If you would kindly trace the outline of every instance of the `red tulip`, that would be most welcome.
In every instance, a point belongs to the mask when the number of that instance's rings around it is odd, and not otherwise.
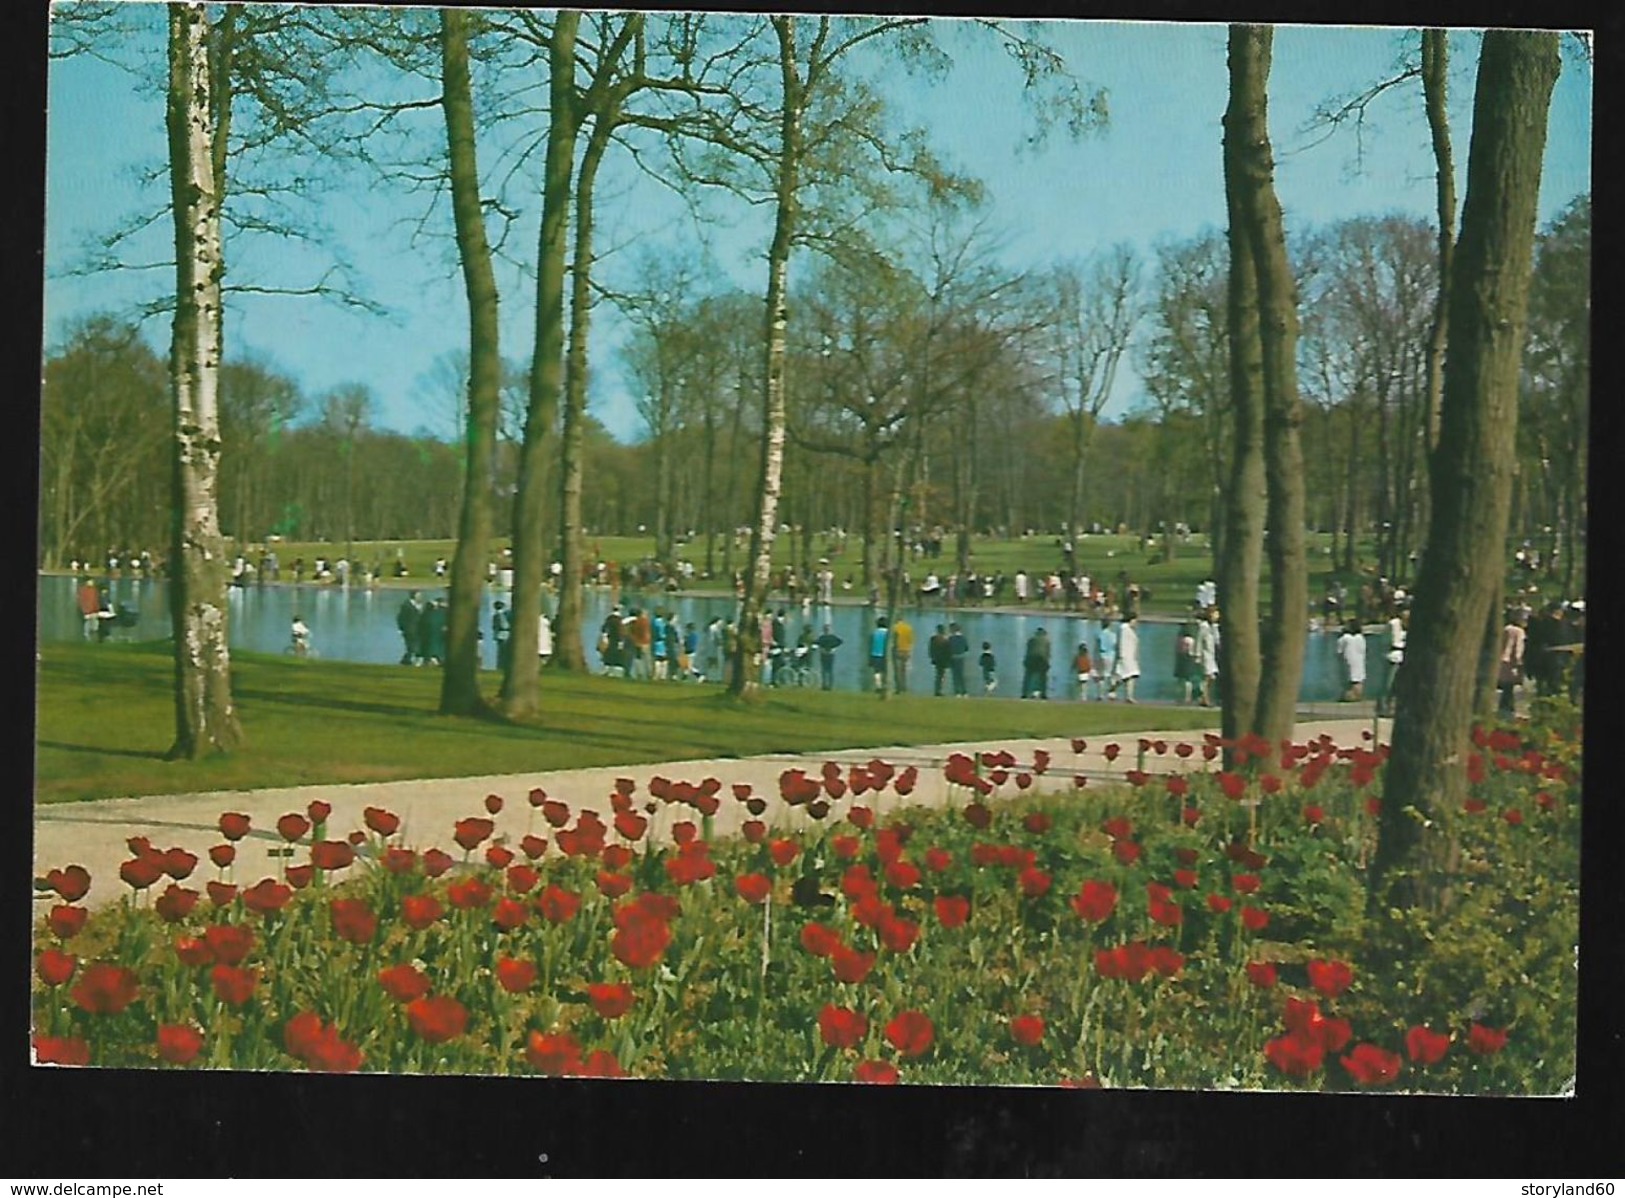
[[[850,983],[860,983],[866,979],[872,969],[876,959],[874,954],[860,952],[838,944],[831,951],[830,958],[835,977],[840,981]]]
[[[196,855],[180,847],[172,847],[163,854],[163,870],[175,881],[185,880],[195,869],[199,859]]]
[[[521,839],[520,844],[521,849],[527,858],[534,860],[539,859],[546,851],[548,844],[546,839],[532,834],[528,834]]]
[[[1232,901],[1229,897],[1217,894],[1211,894],[1206,897],[1207,905],[1211,911],[1217,914],[1223,914],[1232,909]]]
[[[392,998],[401,1003],[409,1003],[427,994],[433,986],[429,976],[411,965],[402,963],[378,971],[377,978],[380,985]]]
[[[860,829],[869,829],[874,823],[874,814],[871,808],[864,806],[854,805],[846,812],[846,819],[856,827]]]
[[[886,865],[884,872],[888,884],[895,889],[905,891],[917,886],[921,878],[920,870],[910,862],[896,860]]]
[[[1260,880],[1256,875],[1246,874],[1237,874],[1232,877],[1232,886],[1238,893],[1249,894],[1256,892],[1260,887]]]
[[[307,815],[312,825],[324,825],[331,814],[332,809],[331,804],[323,800],[315,799],[310,802],[307,807]]]
[[[225,843],[211,847],[209,854],[212,863],[219,868],[224,869],[231,865],[235,858],[236,850],[234,844]]]
[[[855,1047],[863,1040],[868,1028],[868,1019],[861,1013],[847,1008],[826,1004],[819,1013],[818,1022],[821,1040],[828,1046],[841,1050]]]
[[[538,871],[528,865],[517,864],[510,867],[506,873],[506,881],[509,888],[512,892],[521,895],[528,894],[540,881],[541,876]]]
[[[173,884],[154,902],[154,910],[167,922],[177,922],[190,914],[203,895],[198,891]]]
[[[369,806],[363,810],[363,819],[369,829],[381,836],[386,838],[393,835],[398,831],[400,824],[399,816],[381,807]]]
[[[828,957],[841,942],[838,934],[823,924],[813,922],[807,924],[802,928],[799,939],[804,950],[817,957]]]
[[[601,1049],[592,1051],[572,1072],[574,1076],[592,1078],[614,1078],[627,1076],[614,1053]]]
[[[485,850],[485,860],[492,868],[500,870],[506,869],[513,861],[515,857],[513,851],[502,844],[493,843]]]
[[[41,980],[48,986],[54,987],[63,985],[71,979],[78,966],[78,960],[74,955],[52,948],[43,950],[39,955],[36,964],[36,971]]]
[[[1508,1039],[1508,1029],[1495,1030],[1475,1022],[1470,1027],[1467,1045],[1472,1052],[1479,1055],[1494,1055],[1503,1049]]]
[[[364,901],[356,899],[335,899],[330,904],[330,913],[334,931],[340,938],[355,944],[368,944],[373,938],[377,929],[377,920],[370,908]]]
[[[1303,816],[1306,822],[1312,826],[1320,824],[1324,820],[1325,814],[1324,810],[1320,805],[1310,804],[1303,807]]]
[[[500,986],[508,993],[519,993],[529,990],[534,984],[538,975],[538,968],[533,962],[520,960],[507,956],[503,956],[497,960],[494,973]]]
[[[579,896],[561,889],[555,885],[549,884],[538,898],[536,904],[538,911],[551,923],[558,924],[567,922],[577,913],[581,901]]]
[[[1452,1039],[1448,1034],[1435,1033],[1425,1026],[1418,1025],[1410,1028],[1406,1036],[1406,1050],[1411,1062],[1425,1067],[1438,1063],[1445,1056]]]
[[[186,937],[177,938],[174,946],[177,957],[183,965],[194,968],[215,963],[215,957],[205,940]]]
[[[1036,868],[1029,867],[1021,872],[1018,878],[1018,885],[1024,897],[1031,898],[1039,898],[1048,892],[1052,884],[1051,876],[1047,873]]]
[[[488,794],[484,800],[484,807],[489,814],[494,816],[502,810],[504,803],[503,797],[494,794]]]
[[[480,817],[469,817],[457,821],[454,827],[454,841],[466,851],[471,851],[493,833],[494,825],[492,820]]]
[[[244,960],[254,945],[255,937],[253,929],[245,925],[213,924],[204,929],[203,939],[214,961],[230,966],[237,965]]]
[[[771,842],[769,846],[769,854],[776,865],[783,867],[790,865],[800,853],[800,847],[795,841],[788,839],[778,839]]]
[[[346,868],[355,860],[354,848],[346,841],[327,841],[315,842],[311,848],[311,862],[317,868],[329,871]]]
[[[408,895],[401,900],[401,911],[403,920],[414,930],[423,930],[441,918],[445,910],[437,899],[429,895]]]
[[[442,1043],[462,1035],[467,1027],[468,1011],[456,998],[443,995],[416,999],[405,1007],[408,1021],[415,1033],[429,1043]]]
[[[648,821],[645,817],[632,812],[623,812],[615,815],[614,824],[617,832],[626,840],[635,842],[642,837],[648,826]]]
[[[277,828],[280,835],[288,842],[296,842],[310,830],[311,824],[307,817],[298,813],[290,813],[282,816],[277,822]]]
[[[296,866],[288,866],[285,871],[285,877],[288,884],[297,890],[305,889],[313,882],[315,875],[315,866],[308,864]]]
[[[947,930],[962,926],[968,920],[970,913],[970,903],[968,898],[956,895],[938,895],[933,902],[935,913],[939,924]]]
[[[447,897],[452,907],[460,909],[477,909],[489,904],[492,897],[492,888],[477,876],[470,876],[447,886]]]
[[[240,813],[223,813],[219,818],[218,825],[222,835],[229,841],[237,841],[246,836],[250,829],[250,816]]]
[[[874,1060],[864,1060],[854,1068],[853,1077],[855,1081],[863,1083],[889,1085],[898,1083],[900,1074],[896,1066],[884,1061]]]
[[[1020,1044],[1027,1047],[1033,1047],[1040,1043],[1045,1033],[1046,1027],[1045,1022],[1041,1016],[1029,1014],[1015,1017],[1010,1022],[1010,1030],[1013,1038]]]
[[[64,941],[71,939],[82,930],[88,917],[88,912],[85,908],[59,904],[52,907],[47,916],[47,923],[54,935]]]
[[[1116,840],[1112,846],[1112,852],[1115,859],[1123,865],[1132,865],[1138,860],[1142,853],[1142,847],[1136,842],[1128,840]]]
[[[232,1006],[242,1006],[250,999],[258,981],[258,970],[241,968],[223,964],[216,964],[211,971],[211,982],[216,995],[225,1003]]]
[[[1269,915],[1261,909],[1250,906],[1244,906],[1241,911],[1241,919],[1244,926],[1250,931],[1261,931],[1269,924]]]
[[[203,1045],[204,1035],[194,1027],[189,1025],[168,1024],[158,1026],[156,1037],[156,1052],[159,1057],[169,1063],[179,1065],[190,1064],[198,1055]]]
[[[767,825],[759,820],[752,819],[745,822],[742,826],[741,831],[744,839],[750,844],[759,844],[766,838],[768,830]]]
[[[919,923],[893,916],[889,914],[878,921],[877,928],[882,944],[891,952],[904,953],[910,950],[919,936]]]
[[[767,898],[771,890],[771,882],[765,875],[758,873],[750,873],[737,876],[733,882],[737,894],[749,904],[762,904]]]
[[[1249,982],[1254,986],[1261,989],[1272,989],[1277,983],[1278,977],[1276,968],[1273,964],[1266,962],[1251,962],[1246,965],[1246,972]]]
[[[256,913],[266,915],[282,909],[291,900],[292,890],[289,886],[278,883],[269,877],[242,892],[241,896],[245,906]]]
[[[33,1042],[36,1064],[45,1064],[80,1066],[88,1065],[90,1061],[89,1043],[82,1038],[35,1035]]]
[[[1361,1043],[1341,1059],[1341,1063],[1357,1084],[1362,1086],[1385,1085],[1395,1080],[1402,1068],[1402,1061],[1399,1055],[1369,1043]]]
[[[526,1061],[541,1073],[551,1076],[563,1076],[576,1071],[581,1065],[581,1047],[569,1033],[544,1033],[532,1030],[528,1036],[525,1048]]]
[[[905,1057],[917,1057],[929,1051],[934,1039],[934,1027],[928,1016],[916,1010],[909,1010],[901,1013],[892,1019],[885,1028],[885,1038]]]
[[[663,920],[650,918],[630,920],[618,929],[611,940],[611,952],[624,964],[633,969],[649,968],[659,961],[671,939],[669,928]]]
[[[1025,815],[1023,819],[1023,825],[1028,832],[1035,834],[1045,834],[1051,829],[1053,823],[1052,819],[1047,813],[1034,811]]]
[[[213,905],[217,908],[227,906],[237,898],[238,890],[235,885],[211,881],[206,884],[205,889]]]
[[[1315,959],[1308,963],[1307,970],[1310,983],[1313,988],[1327,998],[1336,998],[1345,992],[1353,982],[1353,972],[1351,967],[1343,962]]]
[[[1109,883],[1097,881],[1086,881],[1082,885],[1078,894],[1071,902],[1074,911],[1087,922],[1100,923],[1111,915],[1118,901],[1118,893],[1116,887]]]
[[[154,884],[164,873],[164,863],[162,855],[136,857],[122,863],[119,871],[121,879],[136,890],[143,890]]]
[[[91,880],[89,872],[81,865],[74,864],[61,869],[52,869],[46,876],[45,881],[48,887],[54,890],[67,904],[76,902],[88,892]]]
[[[594,983],[587,986],[589,1001],[599,1016],[607,1020],[617,1019],[629,1011],[635,1000],[634,990],[631,985],[623,983]]]
[[[570,809],[565,803],[554,800],[544,800],[540,806],[545,820],[551,826],[555,828],[563,828],[570,820]]]
[[[1270,1063],[1278,1070],[1289,1077],[1306,1078],[1320,1069],[1323,1061],[1324,1050],[1319,1043],[1293,1035],[1273,1038],[1265,1044],[1265,1054]]]

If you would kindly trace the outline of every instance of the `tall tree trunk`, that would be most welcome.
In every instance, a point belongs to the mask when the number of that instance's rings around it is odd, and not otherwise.
[[[491,504],[492,475],[502,370],[499,339],[498,294],[483,222],[469,69],[468,14],[459,8],[441,9],[441,40],[443,71],[442,104],[447,130],[448,160],[454,222],[468,305],[470,364],[464,440],[464,485],[457,544],[452,563],[445,660],[440,701],[441,714],[470,715],[483,708],[478,681],[480,663],[479,618],[492,521]]]
[[[796,16],[781,15],[771,18],[779,41],[783,104],[777,176],[775,227],[768,258],[768,282],[765,307],[765,338],[761,451],[755,517],[751,541],[751,566],[747,576],[739,624],[741,631],[759,620],[769,586],[783,470],[786,432],[785,376],[788,315],[788,268],[799,212],[799,175],[802,153],[802,82],[797,67],[795,40]],[[730,682],[730,693],[742,694],[747,680],[746,637],[740,636]]]
[[[1437,28],[1422,31],[1422,81],[1436,169],[1436,208],[1439,281],[1427,350],[1427,392],[1426,431],[1429,450],[1437,448],[1440,431],[1440,413],[1448,332],[1450,284],[1455,246],[1455,211],[1456,205],[1453,156],[1447,106],[1448,70],[1448,30]]]
[[[242,736],[232,698],[224,542],[219,529],[217,491],[221,446],[218,415],[223,259],[221,236],[222,170],[216,171],[213,138],[218,102],[210,65],[210,25],[203,5],[173,5],[169,11],[169,79],[166,111],[176,250],[176,307],[172,333],[171,374],[174,426],[170,599],[173,631],[176,734],[167,756],[188,759],[235,748]]]
[[[1273,30],[1266,26],[1246,26],[1232,32],[1232,53],[1241,57],[1244,103],[1238,128],[1240,210],[1252,234],[1248,239],[1256,270],[1264,405],[1264,453],[1267,488],[1266,551],[1270,567],[1271,601],[1262,643],[1262,673],[1254,730],[1272,742],[1291,737],[1306,648],[1304,634],[1308,601],[1303,468],[1301,437],[1302,412],[1296,374],[1298,324],[1294,281],[1287,254],[1282,213],[1273,185],[1273,161],[1267,126],[1267,84],[1270,67]]]
[[[583,438],[587,405],[593,223],[593,199],[597,172],[615,126],[614,114],[600,113],[595,119],[577,176],[575,200],[576,219],[571,284],[571,315],[561,438],[561,578],[554,639],[553,666],[568,672],[588,671],[582,635],[584,612],[583,577],[584,554],[581,512],[583,469]]]
[[[714,474],[716,446],[715,394],[707,394],[703,416],[703,427],[705,458],[703,470],[703,525],[706,531],[705,574],[708,579],[714,576],[715,562],[716,520]]]
[[[1476,87],[1466,195],[1450,285],[1452,298],[1439,439],[1431,480],[1433,517],[1418,579],[1405,664],[1396,687],[1397,711],[1371,888],[1373,907],[1434,905],[1448,882],[1441,875],[1450,851],[1432,816],[1460,805],[1465,787],[1475,667],[1504,569],[1505,539],[1515,453],[1518,379],[1524,339],[1538,195],[1550,97],[1560,68],[1557,33],[1492,30],[1484,34]]]
[[[1231,333],[1229,370],[1235,431],[1225,515],[1225,550],[1216,579],[1223,618],[1219,678],[1224,736],[1233,738],[1254,728],[1261,676],[1259,624],[1259,576],[1262,559],[1266,502],[1263,373],[1256,257],[1251,246],[1256,231],[1245,210],[1243,198],[1250,127],[1249,107],[1262,105],[1264,82],[1245,46],[1246,30],[1232,27],[1229,47],[1230,97],[1224,120],[1223,156],[1229,229],[1228,321]]]
[[[504,712],[512,718],[534,714],[539,704],[538,667],[538,629],[547,556],[544,534],[543,505],[547,479],[547,443],[557,414],[563,372],[564,324],[564,283],[568,218],[578,117],[575,111],[574,60],[580,12],[560,11],[556,16],[549,51],[550,120],[544,164],[543,205],[537,263],[537,301],[535,343],[513,521],[514,574],[511,649],[502,691]]]

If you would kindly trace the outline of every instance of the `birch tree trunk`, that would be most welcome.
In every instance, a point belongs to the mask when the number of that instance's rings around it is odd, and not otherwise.
[[[1430,482],[1433,516],[1417,582],[1405,667],[1397,678],[1395,723],[1370,891],[1373,907],[1437,906],[1446,890],[1450,847],[1432,816],[1460,805],[1464,794],[1476,665],[1505,568],[1505,541],[1515,459],[1518,381],[1525,331],[1537,204],[1550,98],[1560,67],[1556,33],[1492,30],[1485,33],[1479,63],[1460,241],[1454,258],[1439,441]]]
[[[442,106],[446,122],[453,215],[469,310],[470,348],[469,393],[466,413],[464,489],[457,544],[452,565],[445,665],[441,685],[440,713],[461,715],[473,714],[483,706],[478,685],[480,650],[478,622],[492,522],[491,490],[502,368],[499,345],[498,298],[481,206],[468,52],[468,13],[460,8],[441,9],[443,78]]]
[[[751,545],[751,564],[746,580],[738,627],[743,631],[760,618],[770,580],[772,549],[776,533],[786,437],[785,370],[788,313],[788,266],[799,210],[799,170],[802,152],[802,81],[798,72],[795,43],[796,16],[782,15],[771,18],[779,41],[783,97],[778,165],[775,227],[770,249],[765,312],[766,324],[760,476]],[[743,694],[747,678],[746,637],[740,636],[730,682],[730,693]]]
[[[210,67],[210,25],[203,5],[175,5],[169,8],[167,125],[176,249],[176,305],[172,336],[171,367],[174,431],[170,597],[174,645],[175,739],[166,756],[189,759],[229,750],[241,742],[241,731],[232,699],[226,598],[227,570],[218,518],[217,488],[221,447],[218,412],[223,259],[220,210],[223,170],[216,170],[216,82]]]
[[[564,282],[570,197],[578,123],[575,108],[575,48],[580,12],[562,11],[556,15],[549,51],[550,120],[544,164],[543,205],[538,249],[535,347],[529,383],[529,396],[514,512],[514,577],[510,658],[502,689],[503,710],[510,718],[533,715],[539,704],[538,665],[538,629],[547,554],[544,532],[543,507],[548,471],[547,443],[558,410],[563,373],[564,327]]]
[[[1253,729],[1258,704],[1261,666],[1258,614],[1266,497],[1263,445],[1264,408],[1256,262],[1251,243],[1255,232],[1245,212],[1242,196],[1250,119],[1246,109],[1262,103],[1264,83],[1253,57],[1243,51],[1246,30],[1232,27],[1229,52],[1230,96],[1224,119],[1223,155],[1229,228],[1228,318],[1231,333],[1229,370],[1235,433],[1226,498],[1225,543],[1216,581],[1222,614],[1219,681],[1223,735],[1231,739]]]
[[[577,176],[575,241],[573,259],[570,330],[562,427],[561,530],[561,585],[554,639],[554,666],[568,672],[586,672],[588,667],[581,635],[584,607],[581,499],[583,471],[583,444],[587,399],[588,342],[591,304],[590,270],[592,261],[593,195],[597,171],[607,148],[614,122],[602,114],[595,121]]]

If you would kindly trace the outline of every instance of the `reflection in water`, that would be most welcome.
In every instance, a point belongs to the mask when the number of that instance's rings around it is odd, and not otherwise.
[[[382,663],[398,663],[402,647],[395,620],[406,591],[309,585],[272,585],[230,590],[231,645],[262,653],[280,653],[290,644],[290,623],[296,613],[309,625],[316,654],[327,659]],[[1043,626],[1052,644],[1051,698],[1077,697],[1069,665],[1080,641],[1092,645],[1096,622],[1054,611],[998,612],[935,608],[899,610],[916,631],[908,684],[914,693],[930,693],[933,677],[926,646],[937,625],[958,621],[972,648],[967,668],[973,697],[982,693],[977,660],[986,641],[997,660],[995,697],[1017,697],[1022,681],[1022,657],[1028,637]],[[843,691],[869,688],[866,645],[874,614],[866,606],[783,605],[791,642],[809,625],[817,636],[827,622],[844,642],[836,654],[835,686]],[[1172,702],[1181,694],[1174,673],[1177,623],[1141,620],[1138,699]],[[71,577],[40,577],[38,627],[41,643],[80,640],[82,628]],[[137,627],[120,633],[144,640],[168,636],[167,584],[122,578],[111,583],[112,599],[138,611]],[[1335,701],[1343,689],[1331,635],[1310,634],[1300,695],[1308,702]],[[728,618],[735,606],[729,597],[627,596],[625,605],[674,611],[681,624],[693,623],[701,632],[714,617]],[[589,662],[597,665],[597,632],[611,606],[608,590],[588,589],[583,639]],[[1366,688],[1367,699],[1384,693],[1386,637],[1372,636],[1368,654],[1372,676]],[[495,647],[490,638],[491,602],[509,594],[492,586],[481,599],[482,654],[486,668],[495,669]],[[426,586],[425,598],[444,593]]]

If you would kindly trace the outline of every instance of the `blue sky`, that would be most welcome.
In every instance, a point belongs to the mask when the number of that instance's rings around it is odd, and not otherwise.
[[[1157,240],[1188,237],[1225,224],[1219,134],[1227,87],[1224,26],[1065,22],[1049,28],[1078,77],[1109,92],[1110,124],[1078,143],[1055,136],[1037,150],[1023,142],[1031,123],[1015,66],[987,40],[954,35],[955,66],[935,85],[889,71],[885,86],[901,122],[927,127],[941,156],[988,184],[991,217],[1012,267],[1029,268],[1128,242],[1148,257]],[[427,199],[355,169],[337,173],[319,201],[319,220],[355,267],[355,286],[389,311],[382,319],[308,297],[240,296],[228,301],[228,356],[255,351],[294,376],[310,396],[349,382],[365,382],[379,399],[378,423],[403,430],[443,427],[448,406],[426,381],[437,359],[465,345],[467,324],[445,202],[428,211],[428,236],[413,243],[409,231],[427,210]],[[1374,104],[1358,169],[1352,131],[1315,145],[1302,126],[1316,107],[1390,74],[1404,38],[1398,29],[1281,28],[1276,35],[1270,99],[1279,191],[1290,232],[1354,216],[1400,211],[1426,217],[1433,211],[1432,159],[1417,84],[1396,90]],[[72,58],[51,63],[47,154],[46,311],[48,346],[77,318],[98,310],[123,310],[162,293],[173,276],[163,268],[71,277],[86,241],[164,200],[163,186],[139,185],[140,171],[163,164],[162,101],[138,88],[127,73],[90,58]],[[607,164],[601,184],[600,250],[615,247],[600,269],[625,276],[645,248],[693,240],[675,204],[623,161]],[[1566,52],[1551,114],[1540,210],[1542,223],[1590,186],[1592,76],[1587,65]],[[231,280],[298,288],[319,278],[331,259],[323,249],[263,244],[228,246]],[[634,439],[640,430],[614,351],[618,324],[607,310],[596,315],[592,409],[619,437]],[[714,205],[717,263],[732,281],[753,290],[762,287],[766,228],[759,215]],[[500,267],[504,356],[528,363],[534,316],[532,284],[514,264]],[[1464,186],[1477,39],[1465,31],[1452,37],[1452,121],[1460,187]],[[536,203],[524,189],[510,200],[525,207],[510,240],[518,258],[534,255]],[[161,262],[169,255],[167,219],[130,244],[130,261]],[[1139,394],[1132,370],[1121,379],[1108,414],[1121,413]],[[153,19],[150,43],[127,49],[161,56],[161,19]],[[145,328],[155,349],[168,345],[166,322],[154,318]],[[481,142],[482,166],[492,175],[500,144]]]

